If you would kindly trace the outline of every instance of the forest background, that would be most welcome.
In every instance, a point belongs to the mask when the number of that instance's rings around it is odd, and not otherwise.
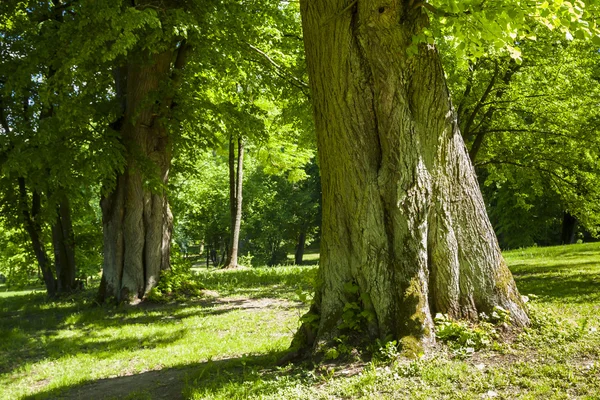
[[[229,263],[238,197],[241,213],[239,240],[240,266],[289,264],[288,254],[295,253],[294,262],[301,265],[304,248],[318,250],[320,238],[320,182],[298,4],[294,2],[205,2],[161,10],[149,2],[130,7],[118,1],[101,3],[68,1],[32,2],[7,1],[1,5],[0,127],[0,272],[11,286],[22,286],[47,277],[59,291],[61,277],[72,274],[62,286],[99,281],[103,257],[103,213],[100,201],[118,186],[118,179],[133,161],[143,173],[142,188],[168,198],[173,218],[173,252],[200,265],[223,266]],[[597,40],[564,24],[553,30],[532,30],[524,40],[507,47],[466,46],[460,35],[436,35],[461,131],[479,180],[490,218],[503,249],[571,243],[595,240],[600,216],[598,108],[600,68]],[[140,102],[169,103],[169,110],[154,109],[173,159],[165,179],[150,156],[132,152],[119,124],[121,102],[117,76],[122,64],[148,64],[152,49],[169,47],[174,56],[169,78],[150,90]],[[451,31],[449,18],[440,18],[433,29]],[[488,29],[507,30],[511,16]],[[243,187],[243,195],[236,196],[237,186]]]

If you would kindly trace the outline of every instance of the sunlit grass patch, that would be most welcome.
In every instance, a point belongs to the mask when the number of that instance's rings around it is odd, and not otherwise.
[[[67,301],[52,303],[52,307],[39,297],[29,297],[30,304],[19,303],[20,297],[12,299],[3,299],[0,332],[0,391],[2,398],[15,398],[42,392],[53,398],[59,389],[66,389],[82,383],[106,378],[113,379],[149,371],[183,367],[211,360],[235,357],[244,354],[262,354],[283,350],[289,346],[291,336],[297,327],[301,304],[268,298],[253,304],[251,299],[211,299],[162,305],[150,304],[137,307],[119,306],[99,306],[90,303]],[[9,300],[15,300],[14,306],[4,307]]]
[[[299,294],[312,292],[316,275],[316,266],[294,266],[232,270],[202,270],[194,276],[213,295],[162,304],[148,303],[133,307],[95,304],[93,289],[70,298],[49,302],[43,293],[0,293],[0,344],[0,398],[101,398],[128,399],[177,398],[212,399],[322,399],[354,398],[374,399],[463,399],[486,398],[511,399],[596,399],[600,390],[600,305],[599,300],[600,244],[588,244],[553,248],[535,248],[512,251],[505,254],[521,293],[528,296],[533,325],[507,343],[496,344],[460,357],[449,346],[441,345],[428,356],[419,360],[363,361],[354,364],[334,363],[321,366],[299,365],[275,366],[286,349],[307,306],[298,300]]]
[[[266,297],[286,298],[292,300],[297,299],[296,291],[313,291],[315,282],[317,268],[313,266],[281,266],[275,267],[246,268],[237,270],[202,270],[197,273],[200,280],[207,289],[215,290],[222,295],[227,296],[233,295],[238,296],[247,296],[255,298]]]

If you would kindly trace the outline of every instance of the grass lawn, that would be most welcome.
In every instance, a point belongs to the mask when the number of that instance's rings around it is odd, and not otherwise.
[[[71,299],[47,303],[43,293],[33,290],[12,292],[0,287],[0,399],[36,398],[101,399],[232,399],[263,398],[292,399],[388,398],[407,399],[472,399],[476,398],[517,399],[600,399],[600,243],[550,248],[532,248],[504,253],[521,292],[530,297],[529,305],[534,325],[509,342],[491,345],[473,354],[459,353],[442,344],[423,359],[344,363],[331,363],[316,367],[305,365],[274,366],[287,347],[306,307],[297,294],[309,292],[317,270],[315,266],[243,269],[239,271],[199,270],[198,277],[210,291],[210,296],[179,303],[113,307],[95,305],[93,291],[84,292]]]

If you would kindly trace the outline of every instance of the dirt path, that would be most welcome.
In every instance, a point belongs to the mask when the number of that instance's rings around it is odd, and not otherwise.
[[[125,398],[138,399],[143,399],[147,398],[156,399],[171,399],[175,400],[184,398],[182,394],[185,382],[186,375],[195,371],[198,366],[191,366],[191,367],[150,371],[134,375],[103,379],[94,382],[94,383],[79,387],[63,394],[60,398],[67,399],[79,399],[83,400],[98,399],[121,399]]]

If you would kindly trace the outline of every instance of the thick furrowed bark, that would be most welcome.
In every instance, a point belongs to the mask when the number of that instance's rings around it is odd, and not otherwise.
[[[145,240],[145,252],[144,259],[146,262],[145,286],[145,293],[149,292],[158,282],[161,270],[162,257],[161,253],[163,250],[162,242],[163,234],[163,197],[155,194],[146,193],[146,197],[144,207],[144,225],[146,229]]]
[[[125,207],[124,185],[126,181],[130,186],[132,181],[121,176],[119,180],[120,184],[110,197],[103,199],[105,246],[103,276],[104,293],[101,298],[113,297],[120,300],[141,298],[151,290],[157,283],[161,271],[169,268],[170,237],[172,226],[172,216],[168,208],[166,197],[162,194],[152,194],[140,188],[143,195],[142,200],[137,206]],[[137,250],[126,252],[128,246]],[[137,226],[138,231],[133,223],[125,227],[132,220]],[[115,209],[108,208],[111,202]],[[131,260],[127,263],[126,253]]]
[[[455,132],[452,140],[448,143],[446,159],[450,161],[442,172],[443,177],[436,187],[446,201],[444,209],[438,207],[435,218],[443,226],[437,231],[433,228],[429,247],[452,252],[451,259],[454,274],[460,278],[457,285],[453,277],[451,296],[444,296],[449,281],[443,278],[433,284],[438,294],[435,298],[438,303],[434,303],[434,312],[444,312],[456,318],[477,319],[479,312],[491,312],[497,306],[505,308],[511,312],[513,323],[519,326],[527,325],[528,321],[521,298],[517,290],[512,277],[503,259],[493,230],[485,211],[485,206],[478,187],[474,172],[459,134]],[[432,260],[432,269],[438,272],[435,276],[443,276],[439,271],[447,268],[449,260]],[[445,236],[455,242],[451,246],[441,245],[438,239]]]
[[[120,294],[124,255],[124,250],[123,221],[125,210],[125,192],[126,178],[124,174],[117,177],[117,182],[115,190],[110,194],[102,199],[101,204],[103,219],[103,241],[104,245],[103,256],[103,268],[102,281],[100,293],[100,298],[105,299],[111,297],[117,298]]]
[[[145,235],[145,228],[143,219],[144,207],[144,191],[142,187],[142,179],[141,172],[130,169],[127,177],[127,181],[125,201],[125,212],[123,224],[123,234],[125,246],[124,253],[124,265],[121,288],[121,294],[118,298],[125,299],[131,297],[140,297],[143,295],[144,283],[145,262],[144,257]]]
[[[116,79],[122,85],[126,81],[126,100],[121,134],[128,153],[125,173],[118,175],[115,190],[102,200],[105,253],[101,298],[113,297],[119,300],[137,301],[145,296],[158,282],[161,270],[169,269],[170,243],[172,227],[172,215],[169,208],[164,187],[167,183],[172,153],[170,140],[163,124],[158,118],[157,106],[147,99],[159,92],[164,82],[169,79],[174,50],[152,55],[149,60],[142,59],[130,63],[126,69],[127,79]],[[170,100],[160,105],[170,111],[171,104]],[[153,180],[154,184],[148,185],[146,180]]]
[[[528,319],[510,273],[505,266],[456,122],[439,57],[434,46],[420,45],[418,55],[407,56],[412,37],[428,24],[425,13],[400,0],[383,3],[372,0],[360,0],[348,10],[342,0],[303,1],[301,5],[308,66],[313,94],[323,192],[323,216],[320,283],[311,312],[320,315],[318,328],[303,326],[296,345],[320,347],[338,334],[344,307],[352,298],[344,288],[346,283],[355,283],[361,296],[361,306],[375,313],[375,321],[366,328],[371,336],[400,338],[406,353],[420,353],[433,339],[432,313],[440,312],[476,320],[479,313],[500,306],[510,310],[515,325],[526,325]]]

